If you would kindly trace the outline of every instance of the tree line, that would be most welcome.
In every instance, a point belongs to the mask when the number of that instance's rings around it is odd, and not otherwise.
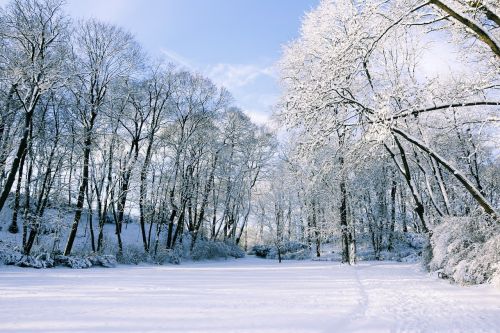
[[[131,34],[119,27],[93,19],[74,22],[64,13],[64,0],[11,0],[0,13],[0,212],[10,206],[12,213],[8,230],[12,233],[22,232],[22,251],[28,256],[40,234],[46,231],[55,213],[47,215],[47,210],[73,216],[71,224],[62,226],[65,232],[54,233],[65,255],[71,255],[78,231],[84,222],[90,234],[91,251],[102,251],[106,237],[104,224],[112,222],[119,255],[123,250],[122,229],[129,215],[137,217],[140,227],[140,238],[145,252],[156,251],[160,247],[172,249],[181,242],[183,235],[190,233],[193,247],[198,238],[230,241],[238,244],[248,222],[253,190],[268,162],[275,146],[275,139],[267,128],[253,124],[243,111],[235,106],[229,93],[203,76],[160,61],[151,60]]]
[[[500,172],[498,156],[499,140],[498,134],[500,41],[499,5],[489,1],[420,1],[410,0],[378,1],[322,0],[318,7],[305,16],[299,38],[287,45],[280,66],[284,92],[280,104],[280,119],[289,132],[289,139],[278,164],[280,179],[270,185],[272,194],[266,195],[267,219],[272,221],[276,244],[282,244],[288,240],[306,240],[320,256],[320,244],[339,234],[343,262],[356,262],[356,240],[370,244],[377,260],[382,250],[393,250],[395,239],[409,232],[420,234],[432,242],[433,231],[444,219],[470,216],[490,226],[491,234],[496,234],[498,223]],[[433,56],[443,55],[450,63],[450,70],[429,74],[425,67],[433,66],[428,52]],[[464,248],[477,241],[468,239]]]

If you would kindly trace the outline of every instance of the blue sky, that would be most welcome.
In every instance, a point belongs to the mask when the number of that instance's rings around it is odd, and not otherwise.
[[[236,104],[242,107],[255,121],[266,122],[270,109],[280,94],[274,65],[280,56],[282,45],[298,36],[301,19],[304,13],[317,5],[320,0],[81,0],[67,0],[67,12],[74,17],[95,17],[118,25],[132,32],[152,57],[164,57],[183,66],[202,73],[229,89],[235,98]],[[0,0],[0,4],[5,4],[8,0]]]

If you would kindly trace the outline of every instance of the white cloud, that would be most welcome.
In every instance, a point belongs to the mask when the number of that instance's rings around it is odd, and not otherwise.
[[[164,48],[160,51],[166,58],[169,61],[191,70],[201,72],[212,80],[217,84],[225,87],[229,89],[237,89],[243,87],[252,83],[260,77],[263,76],[274,78],[276,77],[276,72],[273,66],[261,66],[253,64],[240,64],[220,63],[203,67],[196,64],[191,60],[174,51]]]
[[[263,76],[275,77],[275,71],[272,65],[265,67],[252,64],[236,64],[220,63],[213,66],[209,66],[204,72],[218,84],[228,88],[229,89],[239,88],[248,85],[255,81],[258,77]]]
[[[161,51],[167,60],[189,70],[199,72],[212,80],[215,84],[225,87],[232,93],[236,100],[236,105],[242,108],[252,121],[258,124],[262,124],[271,125],[272,121],[271,119],[272,109],[276,102],[279,94],[275,89],[274,82],[277,76],[276,71],[274,66],[264,66],[253,64],[240,64],[220,63],[213,65],[200,66],[193,61],[172,50],[162,49]]]

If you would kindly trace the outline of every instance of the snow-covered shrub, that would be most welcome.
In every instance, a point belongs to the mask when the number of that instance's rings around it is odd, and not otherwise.
[[[3,251],[6,249],[2,249],[0,253],[1,264],[2,263],[6,265],[12,265],[20,267],[33,268],[39,269],[44,268],[51,268],[55,266],[54,260],[46,253],[39,254],[38,256],[27,256],[22,254],[19,249]]]
[[[475,216],[473,217],[449,217],[444,219],[442,223],[435,228],[431,240],[433,255],[432,259],[429,264],[429,268],[434,271],[439,271],[441,276],[445,276],[461,284],[479,284],[497,280],[500,273],[499,269],[500,257],[500,228],[498,224],[483,216]]]
[[[232,257],[237,258],[241,258],[245,256],[245,253],[235,244],[231,242],[208,241],[206,240],[198,240],[195,245],[191,253],[191,258],[194,260],[201,260]]]
[[[111,268],[116,267],[117,263],[117,260],[115,256],[111,255],[101,255],[93,254],[87,257],[87,259],[91,262],[92,266],[98,266],[102,267]]]
[[[413,232],[408,232],[394,231],[391,244],[392,245],[390,251],[388,248],[388,244],[385,245],[385,249],[380,252],[379,259],[382,260],[388,260],[402,262],[415,262],[420,261],[420,257],[423,253],[425,247],[428,242],[427,237],[425,234]]]
[[[403,257],[401,257],[399,261],[406,263],[416,263],[420,261],[421,259],[421,257],[414,253],[412,253],[407,256]]]
[[[420,233],[412,232],[404,232],[406,233],[400,232],[402,233],[396,233],[396,235],[402,235],[399,237],[394,237],[397,239],[401,239],[410,247],[418,250],[422,250],[426,245],[428,243],[428,239],[427,238],[424,234]]]
[[[17,262],[22,259],[23,256],[20,250],[16,247],[9,243],[4,242],[0,239],[0,263],[2,263],[6,265],[13,265]]]
[[[309,248],[305,248],[294,252],[288,252],[283,255],[282,254],[282,259],[285,260],[306,260],[311,259],[311,251]]]
[[[153,255],[151,259],[152,263],[160,265],[168,263],[177,265],[181,263],[181,260],[180,251],[178,251],[170,249],[161,249],[156,252],[156,255]]]
[[[76,269],[90,268],[92,265],[91,261],[89,259],[81,257],[73,256],[56,255],[54,259],[55,265],[58,266],[64,266]]]
[[[43,268],[51,268],[55,266],[55,262],[54,260],[49,253],[42,253],[36,256],[36,260],[37,260],[42,263]]]
[[[243,258],[245,257],[245,253],[236,243],[232,242],[225,242],[226,245],[228,250],[228,254],[230,257],[239,258]]]
[[[311,251],[308,245],[298,242],[290,241],[284,243],[280,245],[281,257],[285,260],[302,260],[311,259]],[[278,248],[274,245],[254,245],[250,251],[249,254],[268,259],[278,259]]]
[[[44,268],[44,267],[41,261],[31,256],[22,256],[17,262],[8,263],[19,267],[30,268],[34,268],[39,269]]]
[[[121,254],[117,255],[117,261],[122,264],[134,264],[136,265],[142,262],[149,262],[149,256],[142,246],[135,244],[129,244],[131,245],[124,246],[123,250]]]
[[[262,258],[266,258],[268,254],[271,250],[272,246],[270,245],[256,245],[252,247],[253,248],[249,251],[249,255],[255,255]]]

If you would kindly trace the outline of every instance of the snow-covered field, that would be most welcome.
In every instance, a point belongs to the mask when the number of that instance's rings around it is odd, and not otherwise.
[[[481,332],[500,332],[500,292],[489,286],[461,287],[452,285],[420,271],[418,265],[412,264],[373,262],[361,263],[355,267],[344,266],[334,262],[290,261],[279,264],[275,261],[247,258],[236,260],[184,264],[180,266],[123,266],[113,269],[97,269],[81,270],[59,269],[37,270],[0,266],[0,332],[230,332]]]

